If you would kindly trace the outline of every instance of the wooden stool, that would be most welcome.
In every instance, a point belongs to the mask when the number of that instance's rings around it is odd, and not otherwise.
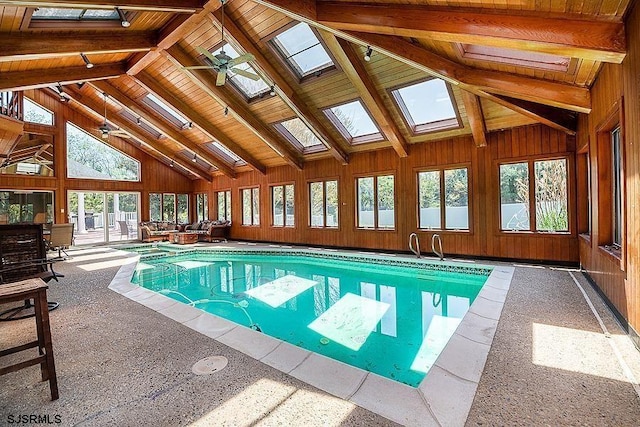
[[[39,352],[39,356],[4,368],[0,368],[0,376],[31,366],[40,364],[42,377],[42,381],[49,381],[51,395],[51,399],[55,400],[59,398],[50,330],[49,316],[46,292],[48,286],[40,278],[35,278],[7,284],[0,285],[0,304],[9,302],[33,299],[35,306],[37,334],[37,340],[29,343],[0,351],[0,358],[12,354],[37,347]]]

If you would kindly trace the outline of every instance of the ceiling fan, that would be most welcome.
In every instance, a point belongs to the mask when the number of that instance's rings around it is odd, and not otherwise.
[[[103,93],[104,99],[104,110],[103,123],[98,129],[101,133],[102,139],[108,139],[110,135],[116,136],[122,138],[126,138],[126,139],[130,138],[130,135],[120,129],[109,126],[107,122],[107,99],[108,95],[105,93]]]
[[[223,48],[218,54],[214,55],[208,50],[202,47],[196,47],[196,50],[210,61],[211,65],[199,66],[191,66],[183,67],[183,69],[214,69],[217,73],[216,86],[221,86],[225,84],[227,73],[230,71],[234,73],[250,79],[256,81],[260,79],[258,75],[239,68],[234,68],[238,65],[252,61],[256,58],[250,53],[246,53],[233,58],[226,54]],[[224,44],[224,6],[227,0],[221,0],[222,8],[222,41]]]

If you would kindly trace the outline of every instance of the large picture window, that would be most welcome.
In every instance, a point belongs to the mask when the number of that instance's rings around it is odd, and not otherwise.
[[[188,194],[162,193],[150,193],[149,197],[150,221],[161,221],[185,224],[189,222],[188,213]]]
[[[217,192],[217,219],[220,221],[231,221],[231,190]]]
[[[242,224],[246,226],[260,226],[260,214],[259,187],[252,188],[241,189],[242,197],[242,216],[243,220]]]
[[[196,211],[197,221],[203,221],[209,219],[208,210],[208,197],[207,193],[197,193],[196,196]]]
[[[384,175],[382,176],[362,177],[356,179],[357,195],[357,228],[393,229],[395,226],[395,202],[394,179],[394,175]]]
[[[271,186],[273,223],[272,226],[277,227],[291,227],[295,226],[294,203],[294,184],[288,184],[286,185]]]
[[[553,159],[505,164],[500,165],[500,183],[501,229],[512,231],[533,231],[564,232],[569,231],[568,208],[567,173],[567,159]],[[530,182],[533,182],[533,195],[530,189]]]
[[[327,181],[313,182],[309,183],[310,223],[310,227],[333,228],[337,228],[339,223],[338,208],[338,182],[334,180]]]
[[[469,230],[469,212],[468,169],[463,168],[450,169],[418,172],[418,218],[419,228],[427,229]]]

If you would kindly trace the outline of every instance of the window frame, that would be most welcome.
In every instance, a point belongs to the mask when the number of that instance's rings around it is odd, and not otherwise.
[[[232,209],[232,205],[231,190],[229,187],[228,189],[218,190],[214,192],[215,196],[216,215],[216,219],[219,221],[224,220],[231,221]],[[224,205],[224,212],[223,214],[224,218],[221,218],[220,213],[220,197],[221,193],[223,195]]]
[[[269,186],[271,214],[271,227],[280,229],[285,228],[296,228],[296,222],[295,218],[296,212],[296,207],[295,198],[296,200],[295,182],[291,181],[292,182],[287,182],[271,184]],[[276,217],[274,210],[274,201],[275,201],[273,193],[274,189],[278,187],[282,188],[282,203],[283,201],[282,207],[283,211],[282,215],[283,223],[282,225],[276,225],[275,222]],[[287,204],[286,187],[290,185],[293,189],[293,224],[287,224]]]
[[[274,54],[274,57],[287,69],[288,69],[299,84],[303,84],[313,80],[334,74],[342,70],[341,69],[335,57],[327,46],[317,30],[312,26],[307,24],[316,37],[326,53],[332,61],[332,65],[303,75],[301,75],[285,56],[284,52],[278,47],[276,37],[302,22],[294,20],[270,34],[262,40]]]
[[[295,149],[304,155],[309,154],[313,154],[323,152],[328,150],[327,146],[323,142],[303,120],[296,116],[279,121],[272,124],[278,134],[288,141],[293,147]],[[303,146],[299,141],[299,140],[282,124],[295,119],[300,120],[314,135],[321,143],[308,147]]]
[[[26,96],[23,97],[22,116],[23,120],[26,124],[38,126],[45,126],[49,128],[55,128],[56,124],[56,114],[52,111],[34,100]],[[44,110],[51,115],[51,124],[39,123],[27,120],[25,115],[25,111],[24,102],[29,102]]]
[[[195,207],[196,221],[201,221],[208,220],[209,216],[208,202],[209,196],[208,192],[200,192],[195,194],[196,203]],[[202,205],[202,218],[200,215],[200,208]]]
[[[426,82],[437,78],[435,77],[429,77],[417,80],[392,87],[387,89],[389,96],[393,101],[398,110],[407,129],[412,136],[418,136],[438,132],[460,129],[463,125],[456,99],[451,86],[448,82],[442,80],[445,85],[455,114],[454,118],[445,119],[423,124],[418,124],[414,123],[410,113],[404,101],[400,95],[398,90]]]
[[[322,109],[322,111],[328,119],[346,141],[351,145],[356,145],[384,141],[386,138],[381,129],[362,99],[360,97],[344,102],[328,106]],[[331,109],[358,101],[376,128],[378,132],[353,137],[344,125]]]
[[[473,234],[473,186],[472,167],[471,163],[460,163],[444,165],[439,167],[414,168],[416,183],[416,208],[417,230],[424,232],[459,233]],[[468,216],[468,229],[447,228],[446,221],[446,196],[445,171],[450,170],[457,170],[460,169],[466,169],[467,177],[467,196],[468,202],[467,206]],[[420,228],[420,185],[419,174],[424,172],[438,172],[439,176],[440,196],[440,228]]]
[[[241,206],[241,225],[245,227],[260,227],[262,217],[261,213],[260,196],[260,185],[256,186],[239,187],[239,194]],[[251,224],[246,224],[244,221],[245,214],[244,197],[244,191],[250,191],[251,197],[250,209],[251,219]],[[254,198],[255,190],[257,190],[258,200],[258,221],[259,222],[255,223],[255,213],[253,208],[255,203]]]
[[[395,171],[386,171],[373,174],[362,174],[354,175],[355,193],[354,202],[355,200],[355,222],[354,220],[355,229],[361,231],[379,231],[396,232],[398,228],[397,199],[398,193],[396,189],[397,184],[397,180]],[[388,176],[393,177],[393,192],[394,222],[393,227],[379,227],[378,209],[378,178]],[[365,178],[373,178],[373,227],[360,226],[358,213],[359,205],[359,180]]]
[[[37,8],[33,7],[28,7],[25,12],[20,28],[22,31],[30,29],[49,30],[56,30],[80,28],[85,29],[110,29],[123,28],[119,17],[116,19],[89,19],[85,20],[79,19],[33,19],[33,15]],[[122,10],[128,22],[132,24],[139,14],[137,11],[126,10]],[[90,8],[74,7],[68,9],[82,9],[86,12],[87,9],[96,10],[106,10],[99,8]],[[42,6],[49,8],[62,8],[60,7]]]
[[[190,123],[188,119],[182,115],[176,107],[152,93],[150,92],[140,97],[140,102],[147,106],[153,111],[158,114],[169,122],[179,130],[183,130]],[[149,98],[150,96],[159,100],[164,106]],[[175,115],[170,112],[167,108],[174,110]],[[182,120],[178,119],[180,116]]]
[[[571,178],[575,166],[573,163],[574,153],[566,152],[544,155],[495,160],[496,189],[497,193],[497,209],[496,213],[497,221],[497,235],[506,235],[523,234],[565,236],[574,235],[575,231],[575,222],[573,213],[571,210],[573,195],[575,190]],[[536,192],[535,163],[554,160],[564,160],[566,165],[566,169],[567,219],[567,230],[537,230],[536,204]],[[528,172],[527,174],[529,190],[528,198],[529,208],[529,230],[518,230],[502,229],[502,195],[500,189],[501,185],[500,176],[500,165],[527,163]]]
[[[342,215],[340,211],[340,181],[338,177],[331,177],[319,180],[317,179],[307,180],[306,185],[307,189],[308,203],[307,210],[308,216],[307,227],[314,229],[333,230],[337,230],[341,229],[340,222]],[[323,195],[323,226],[312,225],[312,209],[311,184],[314,183],[322,183]],[[327,225],[327,205],[326,201],[327,197],[327,182],[336,182],[336,189],[337,193],[336,198],[337,224],[336,226],[331,226]]]

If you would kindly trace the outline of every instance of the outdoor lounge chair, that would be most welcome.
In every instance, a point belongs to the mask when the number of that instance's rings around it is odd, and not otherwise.
[[[128,238],[134,236],[135,236],[135,231],[131,229],[126,221],[121,220],[116,222],[119,224],[120,232],[120,238],[122,241],[122,237],[125,236]]]
[[[62,251],[68,258],[68,253],[64,250],[68,248],[73,244],[74,223],[65,223],[63,224],[52,224],[49,239],[47,242],[47,250],[58,250],[58,257],[55,259],[66,259],[62,255]]]
[[[54,271],[53,266],[54,261],[46,259],[46,249],[43,237],[41,224],[2,224],[0,228],[0,285],[16,282],[31,278],[39,278],[46,282],[65,276]],[[34,306],[30,300],[25,300],[22,306],[11,308],[0,313],[0,320],[15,320],[35,316]],[[57,302],[49,302],[49,311],[59,307]]]

